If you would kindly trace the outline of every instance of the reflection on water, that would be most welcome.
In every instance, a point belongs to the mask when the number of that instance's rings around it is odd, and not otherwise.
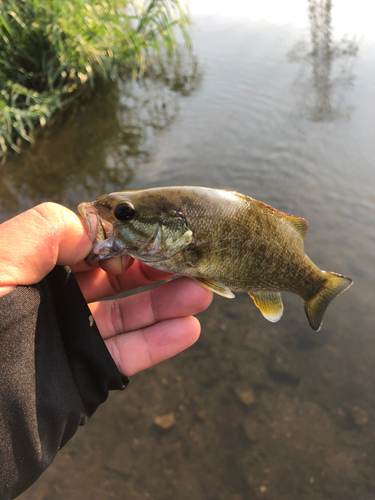
[[[48,130],[34,148],[21,155],[15,155],[3,166],[0,187],[2,212],[6,215],[18,212],[45,200],[49,200],[70,205],[80,193],[95,191],[98,186],[102,189],[114,179],[127,183],[132,175],[131,162],[141,151],[142,135],[139,128],[130,128],[125,131],[121,130],[117,113],[119,96],[118,91],[113,85],[111,92],[104,88],[81,109],[64,121],[63,125]],[[108,149],[112,155],[120,159],[120,164],[110,164],[106,159]],[[120,133],[123,145],[120,149],[117,137]],[[89,126],[95,121],[95,127]]]
[[[344,94],[339,92],[352,85],[354,80],[353,67],[353,59],[358,53],[358,44],[354,39],[350,40],[346,37],[335,43],[333,39],[332,10],[332,0],[308,0],[308,13],[311,36],[311,46],[302,41],[297,43],[289,53],[289,61],[301,63],[301,71],[294,84],[295,91],[302,95],[299,105],[301,112],[313,121],[330,121],[345,117],[349,117],[354,108],[344,105]],[[311,76],[305,75],[310,65]]]
[[[173,67],[160,65],[150,69],[142,80],[108,85],[97,90],[94,96],[61,123],[47,130],[34,147],[20,155],[13,155],[1,169],[0,190],[0,210],[4,219],[45,200],[54,201],[75,209],[78,200],[91,199],[99,194],[125,188],[133,177],[139,163],[146,163],[152,149],[155,133],[169,127],[177,116],[179,107],[178,96],[188,96],[200,83],[200,74],[195,57],[186,55],[178,57]]]
[[[374,328],[375,234],[374,219],[375,197],[375,102],[373,88],[373,63],[375,51],[372,27],[361,42],[360,57],[356,57],[357,44],[340,37],[335,43],[333,33],[338,33],[337,19],[351,19],[344,2],[306,2],[303,20],[292,9],[302,9],[300,0],[257,2],[257,22],[252,15],[251,3],[236,1],[228,14],[228,3],[197,0],[205,16],[196,18],[193,39],[204,76],[195,92],[182,78],[154,81],[121,88],[107,105],[102,94],[37,149],[7,169],[3,184],[8,190],[4,210],[16,209],[48,197],[76,205],[83,200],[113,189],[135,189],[160,185],[193,184],[238,190],[284,211],[307,219],[310,224],[305,243],[307,254],[322,268],[352,277],[355,284],[328,307],[321,332],[310,331],[299,297],[284,293],[285,314],[277,325],[266,322],[245,293],[230,301],[217,296],[211,308],[201,316],[202,339],[185,353],[133,378],[125,393],[112,395],[91,420],[60,453],[53,465],[20,500],[142,500],[375,500],[375,341]],[[182,97],[169,89],[182,83],[189,95]],[[336,119],[348,113],[346,101],[354,104],[349,121]],[[161,416],[171,425],[167,430],[160,427]],[[299,117],[294,114],[296,99],[302,107]],[[292,46],[296,65],[286,56]],[[224,14],[216,14],[216,3],[222,5]],[[248,12],[242,17],[241,4]],[[354,33],[349,22],[347,32]]]

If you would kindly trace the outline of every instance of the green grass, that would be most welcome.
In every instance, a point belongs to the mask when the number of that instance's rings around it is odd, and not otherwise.
[[[141,6],[134,0],[0,0],[0,157],[10,150],[20,152],[23,141],[32,142],[36,130],[46,125],[57,111],[66,109],[72,102],[92,90],[97,81],[114,80],[120,76],[135,76],[143,72],[165,53],[172,62],[176,49],[178,33],[182,34],[186,44],[191,46],[187,28],[189,22],[187,13],[178,0],[145,0]]]

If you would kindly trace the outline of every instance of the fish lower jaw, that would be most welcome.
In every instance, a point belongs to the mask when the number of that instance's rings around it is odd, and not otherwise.
[[[98,242],[92,249],[90,253],[86,258],[87,261],[97,261],[117,257],[124,254],[128,254],[122,249],[118,249],[118,247],[115,240],[111,238]]]

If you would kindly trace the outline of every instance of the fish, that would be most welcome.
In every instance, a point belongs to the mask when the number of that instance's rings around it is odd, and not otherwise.
[[[283,313],[283,304],[280,292],[291,292],[301,297],[308,321],[313,330],[319,331],[326,308],[332,300],[352,284],[352,279],[336,273],[323,271],[313,263],[305,253],[304,246],[308,223],[305,219],[283,213],[260,201],[236,192],[197,186],[173,186],[130,191],[115,192],[101,196],[94,201],[81,203],[77,209],[85,221],[93,246],[86,260],[93,261],[127,255],[151,267],[177,275],[187,276],[206,288],[226,298],[234,298],[234,292],[247,292],[264,317],[274,323],[280,320]]]

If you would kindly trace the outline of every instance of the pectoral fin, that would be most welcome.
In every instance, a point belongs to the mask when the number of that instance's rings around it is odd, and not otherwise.
[[[283,313],[283,305],[280,293],[278,292],[248,292],[248,293],[264,317],[271,322],[275,323],[275,322],[279,321]]]
[[[234,298],[235,296],[230,290],[230,289],[221,283],[219,282],[215,282],[215,281],[204,278],[197,277],[193,277],[192,279],[205,288],[212,291],[217,294],[222,296],[226,298]]]

